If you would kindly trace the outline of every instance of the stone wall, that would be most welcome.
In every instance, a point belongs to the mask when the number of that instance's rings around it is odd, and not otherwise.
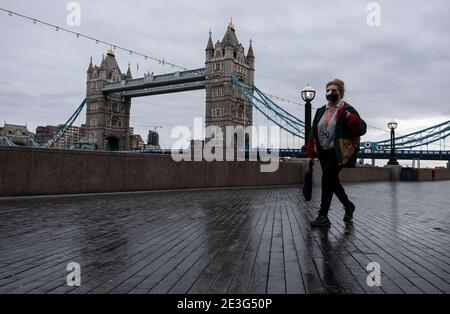
[[[450,180],[450,169],[446,169],[438,168],[439,169],[435,169],[435,176],[434,180]],[[429,181],[433,180],[432,173],[432,169],[418,169],[418,181]]]
[[[377,167],[372,167],[360,166],[362,167],[348,168],[343,168],[340,173],[340,178],[341,182],[369,182],[386,181],[390,181],[390,169]]]
[[[296,185],[303,183],[305,162],[301,160],[280,162],[279,171],[272,173],[260,173],[261,162],[174,162],[170,156],[161,156],[137,154],[74,151],[46,149],[36,149],[28,147],[0,147],[0,196],[12,196],[117,192],[206,188]],[[343,183],[360,182],[391,181],[391,168],[362,166],[354,168],[344,168],[339,175]],[[416,169],[417,173],[413,180],[425,181],[432,180],[432,169]],[[436,169],[436,180],[450,180],[450,169]],[[321,169],[318,160],[314,167],[314,184],[321,185]]]
[[[260,173],[260,162],[174,162],[170,156],[160,156],[136,154],[71,151],[66,150],[38,149],[22,147],[0,147],[0,196],[42,195],[138,191],[177,189],[265,186],[301,184],[303,180],[303,168],[300,162],[281,162],[278,171],[273,173]]]
[[[360,166],[362,167],[348,168],[343,168],[340,173],[340,179],[341,183],[367,182],[390,181],[391,179],[391,173],[390,169],[377,167],[372,167]],[[314,164],[313,175],[313,183],[316,185],[321,185],[322,170],[319,162],[317,160]]]

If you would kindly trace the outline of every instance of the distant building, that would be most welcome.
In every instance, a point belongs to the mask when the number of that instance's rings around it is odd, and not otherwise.
[[[56,144],[54,148],[65,149],[74,149],[80,142],[84,137],[79,126],[71,126]],[[62,125],[58,125],[58,129],[62,128],[64,126]]]
[[[145,145],[145,143],[142,138],[141,135],[137,134],[134,134],[130,135],[130,142],[131,150],[143,150]]]
[[[58,127],[56,126],[46,125],[48,126],[39,126],[36,128],[35,141],[39,144],[43,145],[45,144],[54,136],[58,129]]]
[[[78,148],[83,141],[84,137],[81,131],[81,128],[77,126],[70,126],[66,132],[54,146],[54,148],[61,149],[74,149]],[[36,133],[35,140],[38,144],[45,145],[52,137],[56,135],[59,130],[64,126],[62,125],[55,126],[49,125],[45,126],[38,126],[36,129]]]
[[[27,126],[8,124],[5,123],[3,127],[1,128],[0,129],[0,137],[5,137],[9,139],[9,141],[10,141],[16,145],[21,146],[32,146],[32,140],[34,140],[34,134],[27,129]]]
[[[156,131],[150,130],[148,134],[148,138],[147,143],[149,146],[159,146],[159,135]]]

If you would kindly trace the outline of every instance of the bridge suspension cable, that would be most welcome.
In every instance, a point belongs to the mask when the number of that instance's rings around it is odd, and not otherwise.
[[[85,98],[76,110],[66,122],[65,124],[61,126],[53,136],[44,144],[40,144],[36,142],[32,137],[27,140],[31,145],[32,147],[41,148],[52,148],[59,141],[63,138],[80,114],[84,107],[86,103],[86,99]],[[7,146],[18,146],[5,136],[3,139]]]
[[[303,106],[306,104],[304,103],[298,102],[281,97],[273,95],[268,93],[264,93],[265,96],[272,99],[281,101],[292,104],[296,105]],[[385,132],[387,133],[391,133],[390,132],[389,130],[374,126],[368,124],[367,126],[372,129]],[[316,110],[319,108],[317,107],[311,106],[311,108]]]
[[[231,76],[232,83],[239,88],[240,91],[245,97],[254,107],[271,121],[295,137],[299,137],[304,139],[304,122],[291,114],[278,105],[270,99],[273,95],[263,93],[257,87],[253,85],[250,91],[235,77]],[[405,135],[396,138],[396,149],[411,149],[422,146],[435,144],[439,141],[444,140],[450,135],[450,120],[443,123],[418,131]],[[382,149],[390,149],[390,139],[376,142],[374,144]],[[372,127],[378,130],[390,132],[380,128]],[[364,143],[361,143],[361,149],[364,149]],[[278,99],[282,99],[280,96]],[[292,101],[292,103],[297,103]]]
[[[272,101],[260,91],[254,84],[249,91],[236,77],[232,76],[231,77],[232,84],[236,86],[241,94],[245,97],[245,99],[270,121],[281,129],[295,137],[298,137],[304,139],[304,122],[291,114]]]
[[[421,130],[405,135],[396,138],[396,148],[401,149],[409,149],[427,145],[440,141],[450,136],[450,120],[449,120],[440,124],[429,127],[425,129]],[[384,148],[390,147],[390,140],[391,139],[377,142],[375,144]]]
[[[85,98],[76,110],[72,115],[66,122],[47,143],[43,145],[44,147],[49,148],[47,147],[52,147],[63,137],[73,124],[83,109],[86,103],[86,99]]]
[[[66,28],[44,21],[40,19],[28,16],[11,10],[5,9],[0,7],[0,11],[6,12],[9,16],[16,16],[30,21],[34,24],[40,24],[50,28],[70,34],[74,35],[77,38],[83,38],[94,42],[97,44],[103,44],[115,50],[120,50],[130,54],[131,55],[136,55],[142,57],[146,60],[151,60],[159,62],[159,64],[173,66],[171,67],[180,69],[187,70],[187,68],[180,66],[168,61],[163,58],[159,58],[155,57],[124,47],[120,45],[116,44],[94,37],[70,30]]]
[[[0,142],[0,144],[1,144],[8,146],[12,146],[10,147],[18,146],[10,140],[7,136],[2,136],[4,137],[0,137],[0,140],[3,142]]]

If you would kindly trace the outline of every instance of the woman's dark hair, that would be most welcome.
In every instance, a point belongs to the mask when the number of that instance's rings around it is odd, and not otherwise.
[[[337,86],[338,89],[340,93],[341,98],[343,98],[345,93],[345,86],[344,81],[343,81],[339,79],[335,79],[327,83],[326,88],[328,89],[329,86],[333,85]]]

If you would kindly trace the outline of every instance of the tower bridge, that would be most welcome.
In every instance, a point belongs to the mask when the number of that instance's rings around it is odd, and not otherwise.
[[[245,88],[251,89],[254,83],[255,58],[251,41],[247,52],[238,39],[233,25],[230,21],[223,39],[214,45],[210,34],[205,53],[205,67],[197,69],[177,72],[160,75],[147,74],[142,78],[133,79],[129,65],[126,75],[122,73],[115,57],[114,52],[111,48],[98,66],[94,65],[91,60],[87,73],[86,108],[86,123],[81,127],[89,142],[95,143],[98,150],[128,150],[130,146],[129,138],[131,99],[137,97],[204,89],[206,90],[205,126],[217,126],[224,130],[228,126],[241,126],[245,128],[253,124],[252,107],[250,101],[241,95],[231,81],[232,76],[236,77]]]
[[[110,49],[99,65],[94,65],[92,57],[87,72],[86,97],[71,116],[45,145],[37,144],[31,137],[29,141],[32,147],[53,147],[65,135],[85,107],[86,109],[86,122],[81,127],[81,132],[89,144],[85,146],[99,150],[128,151],[131,147],[130,118],[132,98],[197,90],[205,90],[205,127],[215,126],[221,129],[223,135],[227,126],[246,128],[255,124],[259,114],[269,124],[279,127],[280,136],[287,135],[286,145],[292,139],[293,146],[271,147],[279,150],[280,156],[291,157],[304,157],[304,154],[294,142],[295,139],[304,141],[305,137],[305,122],[276,104],[271,98],[256,87],[254,83],[255,74],[255,56],[251,40],[247,49],[239,42],[234,25],[230,22],[222,39],[214,44],[210,32],[205,51],[205,67],[157,75],[149,73],[139,78],[133,78],[130,65],[124,74],[119,67],[114,50]],[[445,145],[445,140],[450,134],[450,120],[396,138],[396,145],[400,159],[420,158],[432,160],[448,160],[450,155]],[[359,158],[385,159],[390,148],[390,140],[378,141],[368,141],[364,139],[360,146]],[[444,144],[439,153],[428,151],[428,144]],[[17,145],[0,133],[0,139],[4,146],[12,146]],[[249,135],[245,136],[245,149],[250,150],[255,147],[249,145]],[[153,153],[169,153],[165,150]]]

